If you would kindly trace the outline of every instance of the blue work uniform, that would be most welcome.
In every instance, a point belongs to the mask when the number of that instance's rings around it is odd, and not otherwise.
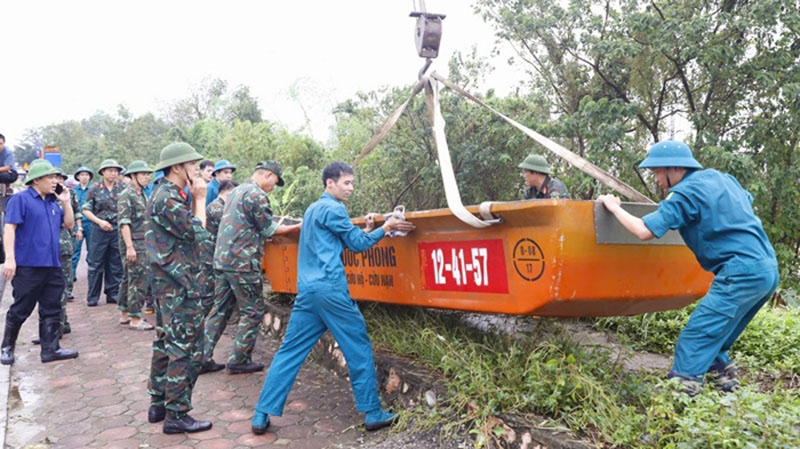
[[[750,321],[777,288],[779,279],[776,255],[759,219],[752,209],[752,196],[730,175],[711,169],[687,172],[681,181],[671,188],[666,199],[660,203],[657,210],[643,217],[645,226],[657,237],[661,237],[670,229],[678,230],[687,245],[693,252],[702,268],[715,274],[709,291],[692,314],[676,343],[673,370],[679,376],[700,381],[711,365],[730,361],[728,351]]]
[[[281,416],[288,395],[304,360],[325,331],[329,330],[340,346],[347,362],[357,410],[367,412],[380,408],[372,346],[367,334],[366,323],[355,302],[350,296],[341,255],[345,247],[356,253],[367,250],[383,238],[385,234],[382,227],[368,233],[353,225],[343,204],[327,192],[305,212],[299,241],[298,258],[298,292],[284,339],[272,362],[256,407],[256,411],[270,415]]]
[[[218,180],[214,177],[207,185],[207,190],[206,205],[210,204],[212,201],[218,197],[220,184]]]
[[[16,164],[14,154],[8,147],[2,146],[0,149],[0,167],[8,166],[9,170],[5,172],[0,172],[0,183],[10,184],[14,182],[18,179],[18,174],[16,170]]]
[[[86,199],[88,191],[91,187],[91,183],[87,183],[86,187],[83,187],[79,184],[73,188],[77,198],[78,210],[74,211],[75,213],[76,233],[77,231],[78,220],[82,220],[79,222],[83,232],[83,238],[86,243],[88,253],[88,246],[91,233],[91,221],[81,213],[81,208]],[[75,244],[75,248],[72,259],[73,275],[77,273],[77,268],[82,250],[82,242],[76,239]]]

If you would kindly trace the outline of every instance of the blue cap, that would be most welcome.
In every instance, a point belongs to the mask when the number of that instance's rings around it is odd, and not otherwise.
[[[236,166],[232,164],[228,161],[223,159],[217,162],[216,163],[212,172],[212,175],[214,175],[219,171],[225,169],[231,169],[233,173],[234,172],[236,171]]]
[[[685,143],[671,140],[655,143],[649,150],[647,157],[640,164],[638,168],[676,167],[700,169],[702,166],[698,161],[694,159],[691,149]]]

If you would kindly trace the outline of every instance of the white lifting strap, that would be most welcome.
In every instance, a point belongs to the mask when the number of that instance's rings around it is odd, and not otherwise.
[[[430,116],[433,136],[437,151],[439,164],[446,195],[448,206],[452,213],[464,223],[477,228],[491,227],[491,223],[485,222],[471,214],[463,205],[453,169],[444,129],[445,123],[440,110],[438,95],[438,84],[432,81],[427,77],[423,77],[425,88],[425,98]]]
[[[506,116],[446,79],[434,72],[429,77],[441,82],[466,98],[487,109],[543,146],[560,157],[564,159],[577,168],[623,196],[637,202],[654,203],[651,199],[642,194],[620,180],[573,152]]]
[[[497,221],[498,219],[491,211],[491,207],[498,202],[486,201],[479,204],[479,214],[483,220],[488,221],[494,220]]]

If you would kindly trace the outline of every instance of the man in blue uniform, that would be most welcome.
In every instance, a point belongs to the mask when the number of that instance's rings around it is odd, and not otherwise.
[[[343,203],[349,198],[353,190],[353,169],[345,163],[335,162],[325,167],[322,177],[325,190],[320,199],[307,209],[301,229],[298,252],[298,292],[284,339],[272,362],[260,396],[252,422],[252,429],[255,434],[264,434],[269,424],[269,415],[281,415],[288,395],[303,362],[323,333],[328,329],[339,344],[347,362],[357,410],[365,413],[366,430],[375,430],[391,425],[397,416],[383,410],[378,395],[372,348],[364,320],[355,302],[351,299],[341,256],[345,247],[357,253],[367,250],[383,238],[390,229],[406,232],[414,229],[413,224],[394,217],[389,218],[379,229],[372,230],[374,223],[372,215],[368,216],[366,231],[352,224]]]
[[[75,251],[72,260],[72,264],[73,280],[75,280],[75,273],[77,273],[77,266],[79,262],[82,249],[80,248],[85,240],[88,254],[88,244],[91,232],[91,222],[88,218],[84,217],[80,209],[85,201],[89,190],[91,187],[90,182],[93,177],[93,171],[89,168],[85,166],[81,166],[75,171],[74,178],[80,183],[73,188],[77,198],[79,209],[75,211],[76,228],[75,231],[76,236],[75,247]]]
[[[236,170],[236,166],[232,164],[228,161],[223,159],[219,161],[214,165],[214,169],[212,173],[212,180],[208,183],[207,188],[206,204],[210,204],[218,196],[220,183],[224,181],[232,179],[232,175]]]
[[[705,377],[718,389],[729,392],[738,388],[735,363],[729,358],[728,351],[757,312],[776,290],[779,279],[775,252],[752,208],[752,196],[731,176],[712,169],[703,170],[686,144],[674,141],[663,141],[652,146],[640,167],[651,169],[660,188],[670,192],[655,211],[639,219],[622,209],[620,200],[612,195],[603,195],[598,198],[626,229],[642,240],[663,236],[669,229],[677,229],[701,266],[715,275],[708,293],[701,301],[678,338],[675,349],[674,364],[667,377],[676,378],[686,386],[687,393],[694,395],[700,391]]]

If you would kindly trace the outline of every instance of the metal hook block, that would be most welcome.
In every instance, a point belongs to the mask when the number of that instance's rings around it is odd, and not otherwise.
[[[416,17],[417,21],[415,31],[415,43],[419,57],[432,58],[437,58],[442,32],[442,20],[447,16],[440,14],[421,12],[412,12],[409,17]]]

